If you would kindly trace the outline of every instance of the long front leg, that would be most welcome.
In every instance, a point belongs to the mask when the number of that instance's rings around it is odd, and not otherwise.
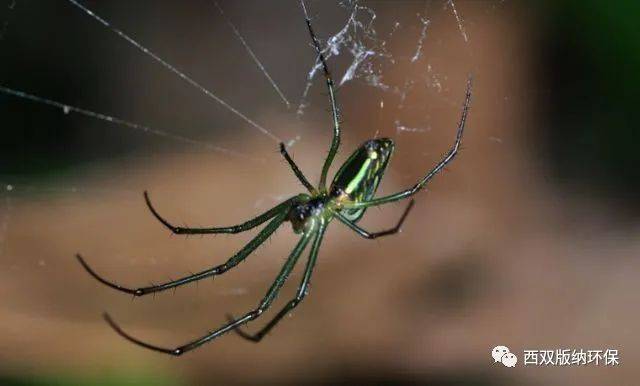
[[[340,143],[340,131],[338,109],[334,89],[334,83],[318,40],[312,28],[311,21],[309,17],[303,0],[301,0],[301,5],[304,12],[306,24],[323,69],[323,73],[326,80],[330,100],[333,124],[333,137],[329,152],[323,166],[318,187],[321,191],[326,189],[326,179],[329,169],[338,150]]]
[[[151,203],[148,193],[145,190],[144,195],[145,201],[153,216],[168,229],[175,234],[235,234],[249,230],[267,221],[275,216],[286,208],[290,207],[292,201],[296,199],[296,197],[290,199],[282,203],[254,218],[241,224],[227,227],[195,228],[174,226],[159,214]]]
[[[472,79],[469,76],[467,84],[466,94],[461,117],[458,127],[456,137],[454,144],[439,163],[416,184],[412,188],[387,196],[366,201],[349,203],[344,206],[348,208],[364,208],[383,204],[400,200],[411,196],[419,191],[437,174],[455,157],[458,152],[461,142],[470,104]]]
[[[258,306],[241,317],[231,321],[216,330],[209,333],[193,341],[175,348],[166,348],[154,345],[143,341],[130,335],[122,330],[120,326],[114,322],[108,314],[104,315],[105,319],[116,332],[123,337],[133,343],[151,350],[177,356],[197,348],[206,343],[246,323],[259,317],[271,304],[275,299],[279,291],[294,267],[300,255],[307,245],[311,236],[317,232],[317,225],[315,224],[305,232],[291,253],[285,264],[272,285]]]
[[[225,263],[192,275],[158,285],[136,288],[137,289],[124,287],[107,280],[96,273],[78,253],[76,256],[79,262],[90,275],[100,282],[109,287],[125,293],[131,294],[135,296],[141,296],[162,291],[213,276],[221,274],[236,266],[242,261],[260,245],[267,240],[282,223],[286,218],[288,212],[284,211],[275,218],[253,239]]]
[[[389,229],[377,232],[369,232],[359,226],[348,219],[340,213],[335,213],[339,220],[357,233],[361,236],[368,239],[373,239],[384,236],[391,235],[395,234],[399,232],[405,220],[408,215],[414,204],[414,200],[411,200],[407,206],[401,217],[397,223],[394,227]]]
[[[242,337],[253,342],[260,342],[270,331],[274,327],[279,323],[281,319],[294,309],[304,298],[308,292],[308,288],[312,274],[317,258],[318,253],[323,236],[326,229],[326,225],[322,224],[312,245],[309,257],[304,274],[295,297],[287,303],[269,323],[255,334],[248,334],[239,328],[234,330]],[[230,316],[228,320],[234,320]]]

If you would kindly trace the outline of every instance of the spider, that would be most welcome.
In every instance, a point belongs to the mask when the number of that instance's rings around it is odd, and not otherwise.
[[[389,229],[377,232],[370,232],[357,225],[367,208],[394,202],[410,197],[418,192],[455,157],[460,146],[471,99],[471,76],[467,82],[466,94],[454,144],[439,163],[412,187],[388,196],[373,198],[394,150],[394,142],[387,138],[369,139],[351,155],[339,169],[328,190],[326,184],[327,174],[340,146],[340,127],[333,80],[304,4],[302,3],[306,25],[322,68],[330,100],[333,125],[333,137],[328,154],[324,162],[317,187],[309,182],[288,153],[284,144],[280,143],[280,151],[295,175],[309,192],[294,196],[260,215],[241,224],[227,227],[195,228],[175,226],[159,214],[151,203],[148,193],[144,192],[145,202],[153,216],[174,234],[234,234],[250,230],[270,220],[268,224],[246,245],[224,263],[204,271],[158,285],[136,288],[128,288],[104,279],[89,266],[80,254],[75,255],[79,262],[90,275],[108,287],[136,296],[148,295],[225,273],[236,266],[268,239],[284,222],[290,222],[295,233],[301,235],[277,277],[257,307],[238,318],[228,317],[228,322],[219,328],[183,345],[173,348],[167,348],[148,343],[128,334],[107,314],[103,315],[107,323],[122,337],[135,344],[154,351],[179,356],[217,338],[230,331],[234,331],[247,340],[258,342],[286,315],[296,307],[306,296],[323,237],[328,225],[333,219],[337,219],[362,237],[372,239],[398,233],[403,223],[413,206],[414,200],[410,201],[396,225]],[[242,331],[239,327],[260,317],[271,305],[303,252],[310,243],[311,248],[302,279],[295,296],[260,330],[255,335]]]

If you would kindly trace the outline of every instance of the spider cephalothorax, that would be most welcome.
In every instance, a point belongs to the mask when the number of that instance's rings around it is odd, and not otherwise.
[[[318,218],[323,217],[322,220],[329,221],[331,220],[326,216],[327,212],[327,206],[331,204],[331,198],[325,194],[319,194],[315,196],[310,196],[305,194],[299,196],[294,200],[287,216],[287,220],[291,222],[293,229],[295,233],[303,233],[310,224],[310,218],[314,217]]]
[[[296,195],[262,214],[241,224],[227,227],[201,228],[179,227],[173,225],[161,216],[152,205],[146,192],[144,196],[151,213],[164,225],[175,234],[203,234],[240,233],[270,221],[247,245],[222,264],[188,276],[158,285],[136,288],[120,286],[101,277],[77,254],[78,260],[89,273],[100,282],[114,289],[137,296],[141,296],[162,291],[223,273],[236,266],[270,237],[281,224],[290,220],[295,232],[302,235],[274,282],[256,308],[237,318],[230,318],[225,325],[190,342],[175,348],[167,348],[150,344],[127,334],[105,313],[105,318],[116,332],[128,340],[145,348],[173,355],[179,355],[196,348],[230,331],[235,331],[244,338],[258,342],[287,314],[300,303],[306,295],[322,239],[329,223],[336,218],[363,237],[371,239],[397,233],[413,205],[412,199],[395,227],[379,232],[369,232],[356,224],[367,208],[397,201],[410,197],[422,189],[431,178],[442,170],[457,154],[461,141],[471,98],[471,79],[469,78],[461,117],[453,146],[439,163],[412,187],[391,195],[373,198],[383,176],[394,149],[393,141],[385,138],[369,140],[356,150],[340,168],[327,190],[326,177],[340,144],[340,129],[334,91],[334,85],[321,48],[312,28],[310,20],[302,2],[306,23],[324,73],[331,103],[333,126],[333,138],[329,152],[322,169],[318,186],[311,185],[289,155],[284,144],[280,144],[280,151],[297,177],[310,193]],[[310,243],[311,249],[300,285],[296,294],[270,322],[255,334],[251,335],[242,331],[239,327],[257,318],[269,308],[303,252]]]

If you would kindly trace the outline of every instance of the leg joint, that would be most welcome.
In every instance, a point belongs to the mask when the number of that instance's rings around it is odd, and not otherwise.
[[[296,295],[295,298],[292,299],[290,303],[295,307],[296,306],[301,302],[302,302],[308,293],[308,287],[304,287],[306,288],[301,288]]]

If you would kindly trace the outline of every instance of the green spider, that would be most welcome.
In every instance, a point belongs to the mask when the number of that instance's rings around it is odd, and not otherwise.
[[[312,186],[289,155],[284,144],[280,143],[280,151],[297,177],[309,192],[294,196],[255,218],[236,226],[209,228],[191,228],[174,226],[161,216],[152,205],[146,190],[143,195],[148,207],[157,220],[175,234],[197,234],[240,233],[251,229],[271,220],[251,241],[225,263],[198,273],[162,284],[134,289],[121,286],[102,278],[91,268],[79,254],[75,256],[87,272],[100,282],[112,288],[136,296],[141,296],[162,291],[223,273],[236,266],[271,236],[280,225],[287,221],[291,222],[294,232],[302,235],[275,280],[257,307],[238,318],[229,317],[229,321],[225,325],[190,342],[175,348],[165,348],[142,341],[126,333],[105,313],[104,318],[117,333],[129,341],[148,349],[176,356],[192,350],[232,330],[248,340],[259,342],[279,321],[302,301],[307,292],[322,240],[328,224],[335,218],[365,238],[371,239],[398,233],[414,202],[410,201],[396,225],[384,231],[371,233],[357,225],[367,208],[393,202],[407,198],[420,191],[432,177],[442,170],[456,155],[460,146],[471,97],[471,78],[468,79],[465,99],[454,145],[439,163],[417,183],[413,187],[388,196],[373,198],[394,150],[394,142],[386,137],[367,141],[353,153],[341,167],[334,178],[329,189],[325,186],[327,174],[340,145],[340,128],[333,81],[318,41],[303,3],[302,2],[307,27],[322,67],[329,94],[333,121],[333,137],[329,152],[323,166],[318,187]],[[258,318],[269,308],[303,252],[310,242],[311,249],[300,285],[294,298],[264,327],[253,335],[243,332],[239,327]]]

